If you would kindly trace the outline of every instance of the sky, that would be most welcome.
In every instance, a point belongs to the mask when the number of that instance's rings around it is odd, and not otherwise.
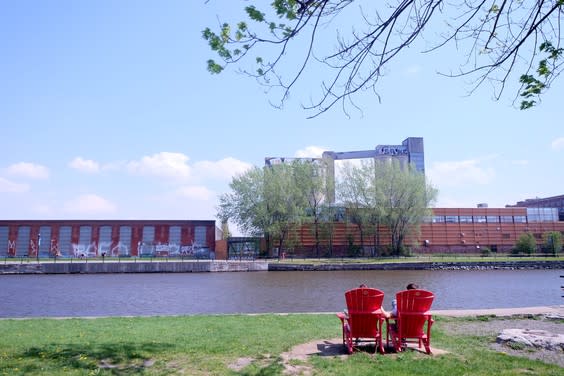
[[[439,193],[435,207],[475,207],[479,202],[500,208],[524,199],[564,194],[564,129],[561,122],[564,117],[564,82],[556,82],[543,98],[540,105],[526,112],[514,108],[511,95],[495,102],[491,88],[484,86],[471,95],[466,80],[439,76],[437,69],[450,66],[456,68],[456,50],[425,56],[414,49],[398,59],[378,87],[381,101],[370,91],[355,98],[363,112],[353,111],[347,116],[339,106],[311,120],[301,107],[319,87],[318,72],[310,74],[293,92],[281,110],[272,106],[280,97],[231,68],[216,76],[206,72],[206,61],[214,56],[200,35],[203,29],[224,20],[237,21],[245,1],[58,1],[0,0],[0,215],[0,219],[216,219],[218,196],[229,191],[230,179],[253,166],[263,166],[265,157],[319,156],[323,150],[341,151],[370,150],[381,144],[398,145],[407,137],[424,137],[426,176]]]

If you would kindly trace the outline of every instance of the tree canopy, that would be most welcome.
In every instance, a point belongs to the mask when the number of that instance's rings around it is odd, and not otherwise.
[[[509,0],[392,0],[384,1],[362,0],[274,0],[269,4],[257,1],[244,1],[246,18],[237,22],[221,22],[216,28],[206,28],[202,34],[220,60],[209,59],[207,63],[210,73],[219,73],[232,63],[267,87],[281,89],[279,105],[284,103],[293,88],[312,72],[322,72],[319,78],[319,92],[309,102],[302,105],[313,117],[325,112],[339,103],[346,113],[349,106],[355,107],[354,96],[364,90],[371,90],[379,97],[378,82],[387,70],[413,46],[429,54],[450,46],[455,51],[451,70],[441,74],[452,77],[466,77],[470,79],[470,93],[484,83],[492,84],[495,99],[500,99],[507,84],[516,83],[520,89],[513,94],[516,102],[521,98],[520,107],[524,109],[534,106],[540,96],[562,72],[561,24],[564,10],[564,0],[513,1]]]
[[[343,175],[339,182],[339,198],[347,209],[351,211],[361,234],[361,243],[363,227],[373,230],[372,235],[377,236],[377,227],[381,225],[387,227],[391,236],[390,254],[399,255],[403,252],[406,238],[417,233],[425,217],[433,214],[430,208],[436,200],[437,190],[425,181],[425,176],[410,165],[403,166],[398,160],[377,161],[373,160],[363,160],[360,166],[348,165],[343,171]],[[376,240],[373,244],[379,244]]]

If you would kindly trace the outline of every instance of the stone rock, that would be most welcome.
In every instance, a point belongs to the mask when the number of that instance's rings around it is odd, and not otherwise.
[[[549,350],[564,351],[564,334],[553,333],[543,330],[521,329],[505,329],[498,335],[497,340],[498,343],[509,343],[522,345],[532,347],[541,348]]]

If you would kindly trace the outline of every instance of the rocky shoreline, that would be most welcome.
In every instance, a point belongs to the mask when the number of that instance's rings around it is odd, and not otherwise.
[[[271,263],[267,266],[269,271],[324,271],[347,270],[449,270],[523,270],[546,269],[564,269],[564,261],[497,261],[463,262],[412,262],[400,263],[396,262],[390,263],[368,264],[307,264]]]

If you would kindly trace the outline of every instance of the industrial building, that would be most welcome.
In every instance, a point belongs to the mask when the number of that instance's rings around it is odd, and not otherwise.
[[[422,253],[479,253],[486,247],[494,252],[508,252],[513,249],[519,237],[526,232],[532,233],[538,245],[542,244],[543,234],[554,231],[561,232],[564,236],[564,222],[558,221],[557,208],[493,208],[481,207],[479,208],[432,208],[433,214],[422,223],[419,234],[413,234],[404,242],[413,252]],[[385,254],[387,246],[391,243],[391,237],[388,229],[380,225],[377,232],[367,228],[362,238],[357,225],[344,220],[332,224],[331,233],[320,238],[319,248],[321,249],[319,255],[337,257],[352,255],[351,249],[362,249],[360,256],[369,256]],[[311,257],[319,254],[315,247],[316,241],[312,224],[306,224],[294,233],[291,243],[295,245],[291,252],[297,256]]]
[[[555,196],[543,198],[538,198],[527,199],[523,201],[519,201],[514,205],[506,205],[509,207],[517,207],[540,208],[558,208],[559,221],[564,221],[564,195]]]
[[[172,256],[201,257],[213,257],[215,252],[216,228],[214,220],[195,221],[189,220],[0,220],[0,257],[87,257]]]
[[[362,159],[366,159],[371,158],[377,160],[386,160],[391,159],[398,160],[403,165],[410,165],[414,166],[415,170],[425,174],[424,151],[423,137],[408,137],[403,141],[401,145],[379,145],[374,148],[369,150],[351,151],[342,152],[328,151],[324,151],[321,158],[265,157],[265,166],[270,166],[282,163],[290,163],[295,160],[299,160],[320,163],[323,167],[325,176],[327,180],[327,186],[328,190],[326,200],[330,203],[335,203],[335,161]]]

